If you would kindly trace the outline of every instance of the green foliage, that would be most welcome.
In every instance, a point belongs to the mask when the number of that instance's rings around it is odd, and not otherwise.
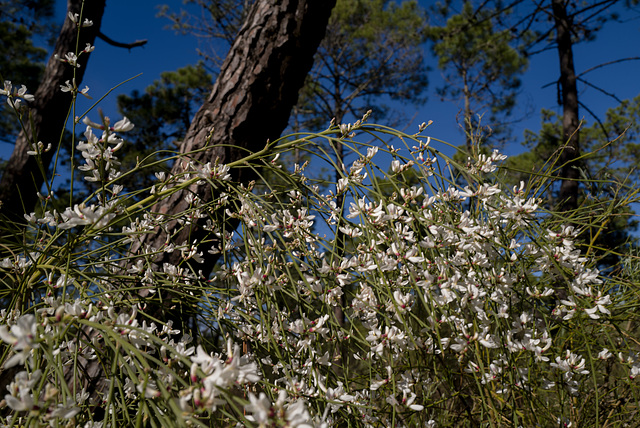
[[[397,100],[417,104],[422,103],[427,85],[427,69],[424,63],[424,55],[421,45],[424,41],[424,30],[426,23],[424,12],[415,1],[404,1],[399,4],[385,0],[339,0],[334,8],[325,37],[316,55],[314,68],[310,74],[302,91],[296,113],[297,124],[305,128],[316,128],[334,117],[339,124],[347,115],[354,119],[361,117],[366,111],[373,109],[373,115],[378,120],[390,120],[393,116],[385,104],[385,99]]]
[[[483,7],[476,10],[471,2],[466,1],[460,12],[448,18],[446,25],[429,27],[427,34],[432,43],[432,50],[438,58],[438,66],[443,72],[445,85],[437,89],[439,94],[443,99],[465,103],[461,106],[462,114],[461,126],[467,135],[477,128],[481,115],[485,125],[493,129],[493,133],[506,132],[505,119],[510,116],[515,104],[517,91],[521,83],[519,76],[526,70],[529,61],[513,45],[517,42],[509,29],[496,29],[494,25],[496,10]],[[447,16],[451,12],[449,7],[440,5],[439,12],[442,16]],[[467,136],[467,150],[471,148],[471,138]]]
[[[427,68],[424,63],[424,54],[421,45],[425,40],[424,31],[426,23],[425,13],[415,0],[409,0],[398,3],[387,0],[337,0],[325,37],[316,55],[314,68],[309,75],[293,114],[291,125],[294,130],[324,127],[333,117],[339,124],[347,114],[354,120],[361,117],[368,109],[374,109],[374,116],[377,120],[396,119],[385,105],[385,100],[392,99],[418,104],[424,101],[424,92],[427,86]],[[159,14],[172,21],[172,28],[179,32],[199,35],[201,40],[214,40],[199,50],[210,68],[215,70],[220,66],[223,52],[231,43],[253,1],[238,2],[227,0],[206,1],[202,0],[187,0],[185,3],[200,6],[202,13],[197,16],[184,11],[173,12],[165,5]]]
[[[34,39],[38,37],[46,39],[50,34],[49,26],[53,12],[53,0],[30,1],[22,0],[20,1],[0,1],[0,80],[9,79],[16,86],[24,85],[33,90],[38,87],[44,70],[47,50],[34,44]],[[20,129],[10,113],[10,107],[3,102],[0,106],[0,141],[6,143],[14,143]]]
[[[631,253],[617,271],[597,272],[600,228],[638,199],[638,190],[608,176],[584,181],[591,195],[576,212],[555,212],[552,205],[542,208],[557,166],[552,160],[528,185],[513,189],[501,183],[500,153],[486,154],[480,141],[461,162],[442,153],[445,143],[427,135],[424,123],[414,135],[361,120],[353,124],[333,124],[323,132],[302,132],[267,143],[265,148],[228,164],[185,162],[184,172],[154,176],[155,168],[167,159],[166,145],[180,139],[211,80],[203,67],[189,67],[164,75],[144,92],[119,98],[121,110],[133,121],[91,120],[71,167],[90,182],[81,196],[53,194],[22,224],[0,220],[0,380],[7,384],[0,422],[8,426],[370,426],[622,426],[634,423],[639,403],[638,280],[637,254]],[[167,217],[160,203],[199,186],[209,190],[205,198],[187,194],[182,211]],[[264,179],[264,187],[231,181],[235,168],[254,168]],[[531,148],[557,142],[555,117],[550,113],[544,136],[530,135]],[[316,164],[335,170],[337,179],[321,188],[309,175]],[[631,102],[628,109],[611,115],[614,130],[637,113]],[[164,229],[169,237],[158,249],[144,243],[144,235],[154,236]],[[220,256],[209,278],[202,274],[205,252]],[[175,307],[186,321],[179,329],[165,320]],[[288,168],[285,159],[309,157],[311,166]],[[353,28],[360,42],[375,41],[378,33]],[[175,262],[158,264],[158,254],[176,254]],[[464,186],[450,179],[452,169],[465,178]],[[195,232],[186,240],[176,238],[184,231]]]
[[[411,134],[360,121],[344,133],[337,125],[318,133],[302,133],[271,142],[265,149],[228,164],[191,164],[183,174],[163,177],[133,203],[131,195],[113,190],[129,175],[145,174],[142,163],[120,173],[108,157],[113,147],[127,148],[111,129],[133,130],[124,122],[89,124],[97,132],[107,129],[106,139],[93,138],[80,148],[87,162],[78,170],[103,186],[80,203],[57,214],[44,200],[42,212],[28,217],[29,225],[1,222],[6,238],[0,247],[0,296],[5,308],[0,317],[0,359],[7,379],[6,410],[0,417],[7,426],[31,426],[44,423],[125,426],[345,426],[554,426],[558,423],[587,426],[632,424],[638,404],[638,343],[628,339],[638,328],[637,258],[628,257],[628,270],[613,278],[599,277],[592,255],[575,247],[575,229],[565,226],[572,213],[541,213],[536,188],[508,190],[494,173],[502,156],[475,156],[468,165],[454,165],[466,174],[469,187],[462,189],[449,181],[439,168],[456,161],[441,154],[440,142],[421,133]],[[344,180],[322,191],[299,169],[293,172],[276,164],[273,157],[299,148],[313,154],[313,161],[334,165],[334,153],[323,153],[321,147],[335,147],[338,139],[355,159],[342,173]],[[165,248],[133,248],[140,237],[171,226],[173,232],[192,227],[194,217],[207,218],[207,233],[196,242],[168,242]],[[232,168],[265,168],[287,185],[262,194],[229,179]],[[155,211],[153,204],[200,183],[211,189],[211,201],[193,199],[184,211],[171,218]],[[158,307],[181,306],[198,334],[188,335],[165,322]],[[354,201],[342,223],[346,240],[341,243],[334,228],[340,215],[334,206],[340,192]],[[196,271],[202,251],[214,251],[222,256],[210,279]],[[163,250],[181,254],[175,265],[156,266],[153,259]],[[380,171],[383,158],[393,158],[390,175]],[[348,322],[340,322],[334,308],[342,308]],[[223,229],[232,219],[240,225],[235,231]],[[385,141],[403,149],[391,151]],[[594,222],[606,219],[597,213]]]
[[[639,178],[637,170],[640,160],[637,151],[638,126],[636,122],[639,118],[638,97],[609,110],[605,122],[590,124],[583,123],[580,129],[581,149],[585,153],[579,160],[581,183],[580,207],[573,220],[584,228],[583,242],[599,255],[602,268],[614,266],[620,261],[620,257],[635,240],[630,234],[639,226],[634,211],[627,202]],[[557,176],[561,166],[558,161],[560,149],[564,143],[562,139],[562,117],[549,110],[541,110],[542,121],[540,131],[525,130],[525,144],[527,151],[509,158],[506,165],[510,173],[505,177],[514,185],[521,181],[534,185],[551,176]],[[552,209],[558,205],[559,182],[541,188],[541,196],[545,198],[547,206]],[[606,217],[606,221],[595,224],[591,220],[597,214]]]

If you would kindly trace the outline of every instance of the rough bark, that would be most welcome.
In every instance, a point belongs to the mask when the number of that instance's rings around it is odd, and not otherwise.
[[[560,173],[562,180],[559,197],[561,209],[568,211],[578,207],[579,174],[576,162],[579,156],[579,111],[577,81],[573,59],[571,31],[572,24],[568,16],[565,0],[552,0],[552,5],[560,67],[560,77],[559,82],[562,96],[563,118],[563,141],[564,145],[559,159],[562,166]]]
[[[52,145],[52,149],[42,155],[42,163],[46,171],[56,151],[72,100],[71,94],[60,91],[60,85],[75,78],[76,85],[80,86],[85,72],[90,54],[84,52],[78,59],[79,68],[75,68],[75,76],[73,67],[56,59],[55,54],[64,59],[66,53],[76,51],[77,26],[65,15],[65,20],[55,46],[54,54],[49,60],[41,83],[34,94],[35,100],[30,104],[31,124],[27,124],[27,133],[21,132],[17,139],[15,147],[0,182],[0,201],[2,201],[2,212],[11,217],[21,219],[24,213],[32,212],[38,199],[37,194],[45,180],[35,157],[27,154],[30,149],[30,140],[27,135],[35,136],[35,140]],[[82,19],[89,19],[94,22],[92,26],[82,28],[77,46],[82,49],[88,44],[93,45],[100,28],[106,0],[95,0],[84,2],[80,0],[68,0],[68,11],[80,14],[82,6]]]
[[[286,127],[292,108],[296,104],[299,90],[312,66],[314,55],[324,35],[335,0],[287,0],[275,2],[270,0],[258,0],[253,5],[221,68],[220,73],[209,97],[196,114],[181,145],[180,152],[186,154],[202,148],[210,141],[212,148],[189,156],[198,163],[214,162],[228,163],[264,148],[266,141],[278,138]],[[160,201],[152,210],[170,216],[186,211],[189,207],[186,194],[193,192],[206,202],[212,198],[209,185],[195,186],[173,194],[170,198]],[[170,241],[178,245],[200,239],[204,235],[200,225],[195,224],[173,235]],[[141,245],[160,248],[168,242],[167,233],[174,233],[177,222],[171,222],[166,229],[154,235],[147,235]],[[160,266],[164,263],[179,264],[181,257],[180,251],[164,253],[154,261]],[[233,170],[233,181],[246,183],[254,178],[250,169]],[[204,254],[209,257],[201,266],[208,275],[215,262],[217,256],[209,256],[205,249]],[[176,162],[171,174],[182,173],[183,162]]]
[[[287,0],[275,2],[271,0],[258,0],[253,6],[224,63],[210,96],[196,114],[181,145],[181,153],[188,154],[194,161],[204,163],[218,161],[227,163],[245,156],[249,152],[264,148],[266,140],[278,138],[286,127],[291,110],[296,103],[298,93],[313,62],[313,57],[323,37],[335,0]],[[159,304],[155,298],[145,311],[164,321],[172,321],[175,328],[182,330],[190,320],[182,315],[182,306],[190,303],[177,300],[173,302],[170,290],[163,290],[163,302]],[[159,202],[151,209],[171,216],[184,212],[189,207],[185,200],[188,193],[195,192],[204,202],[212,199],[209,185],[195,186],[174,194],[169,198]],[[90,386],[92,391],[104,391],[107,376],[96,359],[82,366],[83,373],[74,381]],[[141,245],[161,248],[167,241],[167,233],[172,234],[178,222],[170,222],[167,228],[154,235],[147,235]],[[202,228],[196,223],[169,238],[176,243],[191,242],[201,236]],[[176,264],[180,262],[180,252],[164,253],[154,261],[161,267],[164,262]],[[236,169],[233,179],[242,183],[252,179],[248,169],[243,169],[242,174]],[[205,274],[213,268],[215,257],[204,250],[205,257],[209,257],[202,266]],[[182,162],[175,162],[172,174],[182,173]],[[203,148],[207,143],[212,144],[210,148],[193,155],[192,151]],[[130,250],[135,253],[140,245]]]

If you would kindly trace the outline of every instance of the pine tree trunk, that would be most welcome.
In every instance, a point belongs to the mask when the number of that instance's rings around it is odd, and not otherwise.
[[[290,113],[297,100],[297,95],[312,65],[314,55],[323,37],[335,0],[285,0],[281,1],[257,0],[251,9],[221,68],[220,73],[209,97],[196,114],[179,151],[199,163],[214,162],[227,163],[245,156],[249,152],[263,149],[267,140],[278,138],[287,125]],[[144,311],[165,322],[172,321],[174,327],[186,333],[186,328],[191,320],[188,306],[194,302],[183,301],[169,290],[163,288],[161,304],[155,296]],[[141,247],[162,248],[168,239],[177,244],[196,241],[203,235],[202,223],[195,223],[173,235],[180,225],[174,221],[156,234],[145,235],[144,239],[130,250],[134,256]],[[178,192],[167,199],[159,201],[151,210],[171,216],[182,213],[189,208],[185,197],[193,191],[204,201],[212,200],[212,189],[209,185],[195,186]],[[87,363],[82,385],[91,385],[93,391],[104,391],[106,375],[97,360]],[[181,260],[180,251],[162,253],[154,261],[160,270],[163,263],[179,264]],[[203,275],[209,275],[218,257],[210,254],[204,249],[205,263],[196,266],[203,269]],[[244,183],[253,178],[248,169],[235,170],[233,180]],[[182,162],[176,162],[171,174],[182,173]],[[194,154],[192,151],[204,148],[208,143],[212,147]]]
[[[73,67],[56,59],[53,55],[47,64],[42,82],[34,93],[35,99],[30,106],[33,129],[26,119],[27,133],[21,132],[17,139],[15,147],[0,182],[0,201],[2,201],[2,212],[12,218],[24,220],[23,214],[33,211],[38,199],[37,194],[44,182],[45,178],[34,156],[28,155],[26,151],[31,150],[29,135],[35,135],[36,142],[41,141],[46,145],[51,143],[52,149],[42,155],[42,164],[46,172],[55,153],[66,122],[72,99],[71,94],[60,91],[60,86],[74,79],[74,71]],[[93,45],[101,26],[106,0],[93,0],[84,2],[82,17],[94,21],[92,26],[82,28],[77,46],[82,49],[88,44]],[[63,59],[67,53],[76,51],[76,40],[78,33],[75,23],[66,16],[53,53]],[[88,63],[89,53],[83,53],[78,60],[80,67],[75,69],[75,83],[80,86]],[[83,4],[83,0],[68,0],[68,11],[79,14]]]
[[[298,92],[313,64],[313,57],[324,35],[335,0],[288,0],[282,1],[258,0],[252,7],[222,66],[210,96],[196,114],[181,145],[180,152],[186,154],[202,148],[208,143],[213,147],[188,156],[200,164],[210,162],[228,163],[264,148],[268,140],[277,139],[286,128],[291,111],[297,100]],[[209,185],[195,186],[175,193],[171,197],[156,204],[152,210],[169,216],[184,212],[190,207],[185,196],[192,192],[206,202],[211,200],[211,190]],[[177,245],[201,239],[204,233],[199,223],[173,234],[170,240]],[[169,242],[167,236],[176,230],[177,221],[155,235],[147,235],[141,245],[159,249]],[[164,263],[179,264],[181,257],[180,252],[162,253],[155,261],[159,267]],[[234,170],[232,179],[237,182],[246,183],[255,178],[250,169]],[[202,266],[207,276],[218,257],[210,255]],[[173,175],[183,172],[183,162],[176,162],[172,170]]]
[[[56,151],[72,100],[70,94],[61,92],[60,86],[74,78],[73,69],[70,65],[61,62],[52,56],[47,64],[42,81],[34,94],[35,99],[30,105],[30,111],[33,127],[25,120],[28,133],[36,135],[37,141],[41,141],[46,145],[51,143],[52,149],[42,156],[43,168],[47,169]],[[27,155],[27,151],[31,150],[30,142],[25,133],[21,132],[17,138],[14,150],[0,181],[0,212],[13,219],[24,220],[23,213],[33,211],[38,199],[37,194],[44,182],[44,177],[34,156]],[[82,48],[88,43],[93,45],[99,31],[105,7],[105,0],[92,0],[85,3],[82,17],[93,21],[93,26],[82,29],[78,46]],[[65,20],[53,52],[63,59],[68,52],[75,52],[76,47],[77,27],[65,14]],[[13,379],[20,366],[0,371],[0,391],[5,391],[7,386]],[[76,68],[75,80],[79,87],[87,66],[89,54],[82,54],[78,61],[80,68]],[[80,14],[83,0],[69,0],[67,11]]]
[[[562,180],[559,197],[561,210],[569,211],[578,207],[579,173],[576,160],[579,156],[579,109],[575,69],[573,59],[571,32],[572,24],[568,18],[565,0],[552,0],[552,6],[557,36],[556,38],[560,64],[560,85],[562,93],[563,121],[563,144],[566,144],[562,150],[560,157],[560,164],[563,165],[560,172]]]

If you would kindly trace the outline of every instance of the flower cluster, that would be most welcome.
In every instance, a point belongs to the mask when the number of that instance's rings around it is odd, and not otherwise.
[[[85,161],[85,165],[80,165],[77,169],[90,174],[85,176],[85,180],[92,182],[107,181],[111,181],[118,177],[119,173],[115,166],[119,165],[114,154],[117,151],[123,146],[124,142],[115,132],[125,132],[133,129],[133,125],[126,117],[111,126],[109,117],[104,117],[104,124],[97,124],[86,117],[82,120],[87,126],[85,133],[86,141],[79,143],[77,147]],[[93,133],[93,129],[102,130],[102,136],[99,138]]]
[[[473,402],[489,391],[501,399],[493,410],[507,413],[512,403],[532,399],[532,391],[552,398],[583,395],[593,369],[577,341],[566,341],[562,329],[599,330],[614,310],[616,296],[576,245],[577,230],[572,226],[547,227],[536,198],[527,196],[523,185],[508,189],[490,180],[500,154],[478,160],[477,178],[463,187],[429,188],[426,180],[434,175],[433,162],[424,163],[428,146],[413,153],[423,158],[393,162],[391,174],[399,179],[393,194],[375,193],[374,159],[381,150],[371,147],[354,162],[340,192],[350,197],[348,213],[343,219],[336,210],[337,192],[323,193],[302,178],[298,189],[264,195],[229,184],[230,168],[221,164],[199,166],[186,162],[187,171],[179,177],[160,175],[151,196],[199,183],[221,184],[216,197],[206,205],[195,195],[188,200],[193,209],[172,220],[175,227],[193,227],[201,222],[214,239],[170,242],[163,249],[141,247],[132,259],[118,259],[106,244],[85,243],[89,255],[77,256],[75,272],[36,274],[52,264],[51,248],[22,258],[6,257],[0,264],[0,269],[43,283],[46,298],[28,314],[4,313],[0,336],[9,351],[4,367],[21,366],[4,400],[16,412],[29,412],[30,418],[87,420],[85,409],[107,402],[106,412],[118,412],[112,406],[119,400],[153,402],[160,413],[179,409],[180,420],[232,413],[241,423],[332,426],[349,419],[366,426],[434,425],[445,417],[434,403],[444,403],[463,412],[465,400],[451,389],[452,384]],[[52,211],[27,216],[35,230],[43,236],[90,224],[91,237],[112,229],[118,210],[117,196],[109,200],[97,197],[93,201],[67,208],[62,214]],[[118,173],[113,151],[123,145],[115,133],[134,127],[125,118],[112,126],[107,118],[100,124],[85,119],[87,141],[78,145],[86,162],[80,170],[107,171],[106,189],[117,187]],[[225,342],[225,353],[218,338],[215,352],[169,324],[159,324],[139,296],[166,298],[166,289],[199,307],[196,321]],[[155,253],[178,251],[184,263],[205,261],[205,253],[221,255],[224,261],[207,279],[183,265],[153,266]],[[166,227],[164,216],[144,210],[121,227],[125,243],[141,242],[138,238]],[[74,400],[53,386],[72,375],[76,389],[98,380],[87,378],[96,362],[106,360],[125,369],[102,371],[101,388],[87,397],[83,391]],[[421,185],[405,186],[400,179],[409,168],[418,168],[426,179]],[[63,371],[38,373],[40,357],[51,354]],[[631,380],[640,370],[633,355],[617,359]],[[237,233],[220,231],[219,222],[239,221]],[[615,362],[606,348],[600,354],[597,368]],[[343,242],[326,234],[330,227],[339,229]],[[289,174],[278,167],[279,174],[303,175],[301,168]],[[69,293],[80,293],[84,298],[69,299]],[[92,134],[95,129],[103,131],[102,139]],[[212,212],[224,215],[214,221]]]
[[[0,425],[129,426],[140,425],[173,426],[437,426],[465,420],[472,426],[499,420],[514,426],[589,423],[623,405],[579,416],[574,403],[585,401],[584,409],[620,402],[615,394],[637,395],[638,351],[618,316],[630,306],[624,284],[601,276],[594,261],[579,247],[580,229],[547,214],[535,190],[528,194],[524,183],[511,188],[500,184],[494,174],[505,156],[497,152],[468,160],[463,178],[438,175],[441,156],[424,137],[385,129],[385,138],[399,137],[409,155],[385,141],[379,148],[356,142],[359,135],[379,137],[380,128],[358,121],[274,146],[275,154],[253,154],[234,165],[268,168],[275,182],[262,194],[260,185],[233,183],[233,165],[178,159],[181,173],[156,173],[157,183],[134,201],[121,193],[121,173],[115,153],[126,146],[118,134],[134,128],[129,120],[93,122],[85,116],[85,139],[76,146],[85,163],[75,166],[97,190],[80,202],[43,197],[42,209],[25,216],[28,228],[9,231],[19,239],[0,246],[1,298],[6,307],[0,311],[0,362],[8,377]],[[320,187],[297,164],[291,173],[275,162],[293,146],[320,154],[319,141],[336,137],[356,155],[350,166],[340,166],[342,177],[330,186]],[[151,205],[182,192],[184,211],[171,217]],[[25,88],[13,93],[10,82],[2,93],[14,100],[29,99]],[[67,82],[62,91],[78,92],[75,82]],[[144,239],[158,236],[164,241],[154,247]],[[40,155],[45,146],[37,143],[30,154]],[[381,176],[381,164],[390,165],[389,173]],[[78,57],[68,55],[65,60],[74,65]],[[623,414],[617,421],[633,420]]]

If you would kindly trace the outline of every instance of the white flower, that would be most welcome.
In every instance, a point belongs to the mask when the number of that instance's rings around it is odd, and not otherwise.
[[[60,88],[62,92],[71,92],[74,90],[74,86],[71,84],[69,80],[67,80],[64,85],[60,85]]]
[[[640,376],[640,364],[634,364],[631,368],[629,377],[631,380],[635,379],[639,374]]]
[[[86,126],[87,124],[87,131],[86,130],[85,135],[86,137],[87,132],[91,132],[89,128],[103,130],[106,128],[101,124],[99,124],[90,120],[88,116],[84,116],[86,117],[83,117],[82,121]],[[105,121],[109,120],[105,117]]]
[[[224,181],[229,181],[231,178],[230,172],[229,174],[230,168],[226,165],[222,165],[216,164],[212,167],[210,162],[207,162],[203,167],[198,169],[197,176],[206,179],[216,179]]]
[[[249,399],[250,403],[245,406],[245,410],[248,414],[247,418],[252,422],[254,422],[261,426],[266,426],[269,422],[269,416],[271,412],[272,404],[263,391],[257,398],[251,391],[249,394]]]
[[[603,297],[601,291],[598,291],[598,295],[596,297],[595,301],[595,305],[593,308],[585,309],[585,311],[589,316],[590,318],[595,319],[599,319],[600,317],[596,312],[598,311],[605,314],[610,314],[611,312],[604,306],[612,303],[609,294]]]
[[[28,155],[35,156],[39,154],[48,152],[52,147],[51,143],[47,144],[46,148],[43,142],[39,141],[36,145],[31,145],[32,150],[28,150],[27,153]]]
[[[556,357],[556,362],[549,365],[567,373],[589,374],[589,371],[584,368],[585,366],[586,360],[580,356],[572,353],[568,349],[564,358],[560,357]]]
[[[69,229],[77,226],[86,225],[95,225],[96,228],[101,228],[107,226],[112,219],[116,217],[116,213],[110,212],[110,208],[102,206],[97,207],[94,205],[87,207],[82,204],[78,205],[76,204],[73,209],[67,207],[64,213],[62,213],[63,222],[57,226],[61,229]]]
[[[16,110],[20,108],[22,100],[29,101],[34,101],[34,96],[26,93],[27,89],[25,85],[22,85],[21,88],[14,92],[13,91],[13,86],[11,81],[5,80],[4,83],[4,89],[0,89],[0,95],[4,95],[8,97],[7,102],[10,106]]]
[[[5,362],[4,368],[12,367],[18,364],[23,364],[28,356],[31,349],[38,348],[37,337],[37,325],[35,316],[31,314],[27,314],[20,317],[15,324],[9,329],[5,325],[0,326],[0,339],[13,346],[14,350],[19,351],[15,355]]]
[[[307,409],[306,403],[303,399],[299,399],[293,403],[288,405],[286,409],[285,418],[287,422],[286,426],[302,428],[313,428],[314,425],[312,424],[311,417]]]
[[[368,147],[367,150],[366,160],[371,160],[377,153],[379,149],[378,147]]]
[[[80,68],[80,66],[77,62],[78,58],[76,54],[72,52],[67,52],[69,53],[66,53],[64,58],[62,58],[57,54],[54,55],[54,58],[62,62],[65,62],[77,68]]]
[[[130,122],[130,121],[127,117],[123,117],[120,121],[116,122],[111,129],[112,131],[117,132],[126,132],[131,130],[134,128],[134,124]]]
[[[51,412],[50,416],[53,418],[70,419],[80,412],[80,408],[76,406],[70,405],[58,404],[56,408]]]
[[[4,83],[4,88],[2,89],[0,89],[0,95],[10,96],[12,93],[12,82],[8,80],[5,80]]]
[[[22,85],[20,89],[18,90],[17,95],[18,97],[22,98],[26,101],[34,101],[34,96],[26,93],[27,91],[27,89],[25,85]]]
[[[603,350],[599,352],[597,358],[602,360],[611,358],[613,355],[607,348],[603,348]]]
[[[30,374],[25,371],[19,372],[7,388],[9,392],[4,398],[8,406],[15,411],[29,411],[41,406],[41,404],[34,397],[32,391],[33,387],[36,386],[42,374],[40,370],[37,370]]]

